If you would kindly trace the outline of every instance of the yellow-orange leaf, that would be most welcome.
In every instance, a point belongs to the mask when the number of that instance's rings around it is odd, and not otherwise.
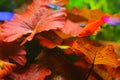
[[[103,67],[104,66],[96,66],[95,65],[94,70],[99,76],[103,78],[103,80],[113,80],[112,77],[112,75],[106,71]]]
[[[79,55],[78,51],[82,52],[90,61],[91,62],[92,62],[94,58],[96,53],[97,53],[98,49],[99,48],[95,47],[87,41],[82,38],[81,38],[77,40],[73,43],[72,48],[76,51],[78,52],[75,54]]]
[[[102,47],[98,49],[100,51],[97,51],[97,54],[95,60],[95,64],[102,64],[109,65],[115,67],[119,66],[118,65],[118,61],[115,53],[112,45],[109,45],[105,47]]]
[[[66,5],[67,4],[69,4],[69,0],[55,0],[61,2]]]
[[[106,14],[100,10],[96,9],[95,10],[91,10],[87,8],[77,9],[78,8],[73,8],[67,11],[69,14],[80,16],[85,18],[88,20],[97,20],[99,19],[104,15]],[[85,20],[83,18],[81,19]],[[78,21],[78,18],[77,19]],[[80,21],[80,20],[79,19],[79,21]]]
[[[115,68],[108,66],[106,66],[104,67],[107,72],[112,75],[114,79],[112,80],[119,80],[120,78],[120,69],[119,68]]]
[[[88,41],[84,39],[80,38],[81,39],[76,40],[73,44],[72,48],[75,50],[82,52],[90,61],[92,64],[95,57],[94,65],[95,64],[101,64],[108,65],[114,67],[118,67],[118,61],[115,53],[112,45],[106,46],[99,46],[96,44],[92,44],[92,42],[90,41]],[[79,55],[79,54],[80,53],[76,54]]]

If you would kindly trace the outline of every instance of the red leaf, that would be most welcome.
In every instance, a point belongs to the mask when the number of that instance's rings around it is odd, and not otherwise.
[[[2,48],[2,52],[3,52],[5,56],[9,56],[22,55],[26,55],[26,52],[22,46],[18,46],[20,45],[15,42],[11,42],[13,43],[4,43],[0,44],[3,46],[1,46]]]
[[[40,33],[40,36],[39,33],[36,37],[42,46],[50,48],[53,48],[57,46],[57,45],[61,45],[62,41],[63,41],[54,31],[50,30],[51,31],[45,31]]]
[[[9,77],[13,80],[45,80],[46,76],[51,75],[51,71],[48,69],[39,65],[32,64],[34,65],[31,65],[25,69],[20,70],[15,73],[13,73],[9,76],[7,77]]]
[[[41,36],[39,36],[40,42],[41,45],[45,47],[52,48],[56,47],[56,44],[49,40]]]
[[[14,62],[18,63],[20,65],[24,65],[26,62],[26,57],[25,59],[26,52],[24,48],[20,46],[18,46],[20,45],[15,42],[11,42],[13,43],[2,43],[1,46],[0,51],[1,49],[0,54],[0,58],[4,60],[8,59],[8,58],[12,60]]]
[[[9,60],[10,59],[14,62],[20,64],[18,65],[24,66],[26,64],[27,60],[26,61],[26,56],[9,56]]]
[[[74,22],[68,19],[69,20],[66,20],[65,26],[59,30],[56,30],[55,33],[63,39],[66,39],[72,37],[79,36],[79,34],[82,30],[83,29],[80,25],[80,23],[76,22]]]
[[[1,78],[11,73],[12,71],[16,66],[15,64],[10,63],[0,60],[0,78]]]
[[[61,29],[62,31],[63,32],[70,35],[74,36],[78,36],[81,30],[82,30],[82,26],[81,28],[79,23],[75,23],[69,20],[67,20],[65,25],[66,26]]]
[[[60,8],[59,10],[53,10],[45,6],[48,4],[52,4],[55,5],[58,3],[53,3],[52,1],[46,0],[33,0],[33,3],[27,8],[26,12],[20,15],[21,14],[16,14],[13,20],[9,22],[4,23],[2,26],[2,31],[3,41],[8,42],[14,41],[15,40],[26,34],[31,33],[31,35],[27,37],[23,43],[24,43],[28,40],[31,40],[37,32],[38,33],[44,31],[49,31],[47,30],[62,28],[64,26],[65,20],[65,11],[66,9],[60,5],[59,4]]]

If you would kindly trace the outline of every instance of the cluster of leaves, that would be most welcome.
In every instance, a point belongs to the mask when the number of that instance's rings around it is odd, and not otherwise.
[[[102,24],[104,24],[103,17],[107,15],[99,10],[90,10],[85,8],[80,10],[75,8],[71,10],[68,10],[63,6],[68,3],[68,0],[33,0],[32,4],[28,6],[27,10],[24,13],[20,14],[15,14],[15,16],[13,20],[6,22],[0,24],[0,74],[0,78],[6,80],[89,80],[113,80],[120,79],[120,68],[119,70],[120,62],[118,58],[117,58],[119,54],[116,54],[112,45],[104,45],[99,42],[90,40],[83,37],[90,35],[95,33]],[[80,24],[85,22],[86,26],[81,28]],[[55,6],[51,8],[51,5]],[[55,8],[57,5],[57,9]],[[93,28],[90,27],[93,26]]]
[[[120,13],[120,6],[119,8],[120,1],[118,0],[114,1],[108,0],[92,0],[88,1],[84,0],[79,0],[73,1],[75,0],[70,0],[70,2],[67,6],[67,8],[71,8],[75,7],[80,8],[84,8],[84,7],[94,10],[95,9],[99,9],[105,12],[112,13],[110,14]],[[107,40],[111,41],[120,42],[120,38],[118,37],[119,33],[117,32],[120,32],[119,26],[120,26],[120,25],[117,26],[116,27],[114,26],[111,27],[110,25],[104,25],[100,32],[101,33],[96,34],[98,35],[92,36],[89,38],[98,40],[100,39],[101,40],[105,40],[109,41]]]

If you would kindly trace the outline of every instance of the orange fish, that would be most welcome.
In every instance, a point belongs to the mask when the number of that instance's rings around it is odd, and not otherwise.
[[[101,19],[92,21],[89,23],[80,31],[79,36],[81,37],[88,36],[94,34],[97,30],[98,32],[98,30],[102,24],[103,25],[105,22],[106,24],[106,19],[109,19],[110,15],[106,14],[108,15],[104,15]]]

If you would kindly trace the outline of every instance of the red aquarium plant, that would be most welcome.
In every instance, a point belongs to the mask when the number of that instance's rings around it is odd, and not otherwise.
[[[80,10],[74,8],[72,11],[65,9],[65,5],[70,2],[66,0],[33,0],[33,1],[28,7],[24,13],[20,14],[15,13],[15,15],[13,19],[0,24],[0,78],[4,80],[59,80],[112,80],[120,79],[120,72],[119,65],[120,67],[120,62],[112,45],[104,45],[101,43],[97,41],[92,41],[88,39],[85,38],[85,36],[88,36],[93,34],[97,32],[103,24],[107,23],[111,24],[112,17],[108,14],[101,12],[98,10],[94,11],[86,9]],[[89,16],[86,16],[86,12],[88,14],[99,13],[97,12],[101,13],[99,14],[94,15],[95,17],[91,19]]]

